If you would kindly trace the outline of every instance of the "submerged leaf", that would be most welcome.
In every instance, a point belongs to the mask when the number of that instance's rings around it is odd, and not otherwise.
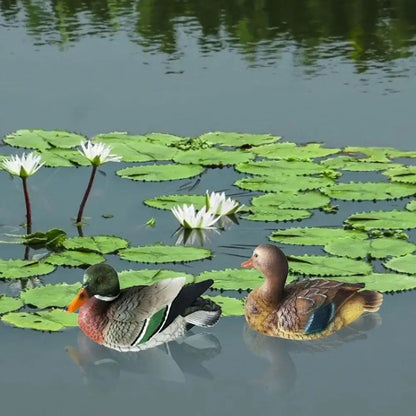
[[[233,147],[253,146],[262,145],[274,142],[280,140],[281,136],[274,136],[270,134],[250,134],[246,133],[224,132],[220,132],[211,132],[201,135],[200,138],[205,140],[210,143]]]
[[[63,244],[65,248],[70,250],[91,251],[97,252],[102,254],[106,254],[113,253],[120,249],[125,248],[129,245],[128,241],[120,237],[102,235],[100,236],[75,237],[65,240],[64,244]]]
[[[307,191],[298,193],[288,192],[273,192],[256,197],[251,200],[252,205],[263,210],[288,209],[312,209],[325,206],[330,203],[330,198],[318,192],[312,191]]]
[[[162,209],[170,209],[176,206],[185,204],[189,205],[193,204],[198,210],[205,205],[206,197],[205,195],[162,195],[164,196],[156,197],[151,199],[143,200],[144,204],[155,208]]]
[[[244,300],[240,299],[223,296],[204,296],[204,298],[211,300],[220,306],[222,310],[222,316],[239,316],[244,315]]]
[[[325,276],[338,275],[342,276],[353,275],[366,275],[372,273],[372,266],[366,262],[342,257],[318,256],[306,255],[301,256],[292,256],[288,257],[289,263],[289,269],[294,273],[316,276]]]
[[[416,228],[416,216],[414,212],[398,210],[391,211],[379,211],[363,212],[354,214],[347,219],[346,223],[357,229],[367,230],[376,229],[405,229]]]
[[[44,232],[39,231],[28,235],[23,236],[23,244],[35,249],[46,248],[51,251],[57,251],[61,249],[66,238],[66,232],[61,229],[54,228]]]
[[[47,274],[51,273],[56,269],[53,265],[42,262],[38,262],[26,260],[0,260],[0,278],[5,279],[11,279],[24,278]]]
[[[274,231],[270,237],[270,240],[286,244],[307,245],[324,245],[330,242],[344,239],[348,239],[352,244],[352,240],[362,240],[367,238],[367,234],[359,231],[351,230],[347,230],[340,228],[314,227],[298,227],[296,228],[291,228]]]
[[[183,151],[175,154],[173,158],[174,161],[181,164],[185,164],[209,166],[217,166],[234,165],[238,163],[241,163],[254,158],[255,154],[245,151],[237,150],[231,151],[227,151],[217,148],[207,148],[209,149]]]
[[[66,307],[76,295],[81,287],[81,283],[70,284],[60,283],[61,284],[47,285],[26,290],[21,293],[20,297],[25,304],[35,306],[41,309],[51,307]]]
[[[273,144],[256,147],[251,150],[260,156],[271,159],[279,159],[302,160],[309,160],[313,158],[317,158],[331,155],[339,152],[341,150],[336,148],[331,149],[322,147],[319,143],[312,143],[305,145],[297,145],[296,143],[288,142],[284,142]]]
[[[196,176],[204,172],[205,168],[198,165],[179,165],[175,164],[157,165],[147,165],[130,167],[119,170],[115,173],[123,178],[139,181],[165,181],[182,179]]]
[[[412,195],[416,193],[416,186],[406,184],[379,182],[351,182],[349,183],[339,183],[322,189],[322,192],[332,198],[347,200],[385,200],[404,197]]]
[[[126,260],[147,263],[161,263],[180,262],[184,262],[204,259],[212,256],[211,251],[207,249],[185,246],[154,245],[148,245],[146,246],[140,246],[128,248],[120,251],[119,254],[121,258]]]
[[[58,266],[70,266],[75,267],[85,265],[91,265],[101,263],[105,261],[105,258],[101,255],[96,253],[90,252],[85,252],[73,250],[68,250],[63,252],[52,254],[45,258],[44,262]]]
[[[192,283],[195,281],[195,277],[191,274],[180,272],[174,270],[162,269],[143,269],[139,270],[126,270],[119,273],[120,283],[120,287],[123,288],[140,285],[150,285],[158,281],[170,278],[182,277],[186,277],[186,283]]]
[[[0,314],[2,314],[16,310],[22,307],[23,303],[21,299],[4,295],[0,295]]]
[[[340,239],[329,243],[325,245],[324,250],[330,254],[352,258],[364,258],[369,255],[373,258],[384,258],[390,256],[402,256],[414,252],[416,248],[416,245],[405,240],[385,237],[386,238],[382,238],[363,240],[359,240],[351,241],[351,239]]]
[[[401,273],[411,274],[415,274],[416,268],[415,266],[416,262],[416,255],[409,254],[401,257],[396,257],[389,260],[382,264],[387,268]]]

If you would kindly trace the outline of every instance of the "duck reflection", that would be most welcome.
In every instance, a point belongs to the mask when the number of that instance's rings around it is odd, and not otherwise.
[[[259,384],[268,389],[283,394],[290,392],[294,387],[296,379],[296,367],[291,357],[290,353],[309,352],[313,353],[327,351],[338,347],[343,344],[359,340],[363,340],[367,338],[366,332],[371,330],[376,327],[381,325],[381,318],[379,314],[375,313],[368,313],[363,315],[352,324],[342,329],[329,337],[310,341],[297,341],[264,335],[254,330],[246,322],[243,336],[245,344],[252,353],[267,360],[270,364],[267,370],[263,373],[261,377],[254,379],[254,383]]]
[[[119,352],[105,347],[94,342],[81,331],[78,336],[78,349],[71,346],[66,347],[69,356],[77,364],[84,376],[86,384],[93,384],[104,389],[109,388],[115,381],[119,379],[123,371],[137,374],[150,376],[163,381],[176,382],[185,382],[185,374],[208,379],[212,379],[212,375],[201,363],[210,360],[221,352],[221,344],[213,334],[195,334],[150,349],[137,352]]]

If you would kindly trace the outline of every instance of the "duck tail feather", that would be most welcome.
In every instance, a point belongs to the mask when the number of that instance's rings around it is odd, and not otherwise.
[[[360,292],[359,292],[363,298],[365,303],[364,304],[364,310],[370,312],[377,312],[380,308],[381,305],[383,301],[383,295],[380,293],[375,291],[365,290]]]

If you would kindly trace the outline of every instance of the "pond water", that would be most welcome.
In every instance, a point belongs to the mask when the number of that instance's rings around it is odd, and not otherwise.
[[[412,1],[290,1],[205,2],[167,1],[1,1],[0,12],[0,49],[3,57],[0,75],[1,136],[22,128],[65,129],[89,136],[110,131],[126,131],[137,134],[158,130],[187,137],[217,130],[276,134],[297,142],[321,141],[328,146],[386,146],[415,150],[416,43],[416,7]],[[76,412],[103,414],[146,412],[181,414],[262,414],[309,415],[345,414],[368,415],[414,414],[416,373],[414,324],[416,299],[414,291],[386,296],[380,313],[363,319],[333,336],[319,342],[303,343],[264,337],[246,328],[243,317],[225,317],[210,331],[196,330],[184,340],[137,354],[119,354],[90,343],[77,328],[54,334],[16,329],[0,323],[0,404],[5,415],[64,415]],[[84,214],[90,218],[84,229],[85,235],[112,234],[127,238],[132,245],[157,243],[174,244],[177,224],[170,212],[143,206],[143,199],[177,192],[192,180],[144,183],[121,179],[113,173],[121,166],[105,165],[98,176]],[[71,236],[77,233],[72,223],[88,179],[89,169],[44,168],[30,181],[35,231],[61,227]],[[211,260],[163,266],[190,273],[238,267],[257,244],[266,242],[272,230],[301,224],[242,221],[221,233],[212,235],[206,246],[215,252]],[[19,181],[0,173],[0,233],[21,233],[25,214]],[[365,210],[403,208],[410,198],[385,202],[341,203],[336,215],[316,211],[301,226],[339,226],[352,213]],[[252,196],[231,185],[240,175],[231,168],[208,169],[192,191],[224,190],[246,204]],[[61,268],[41,279],[44,283],[79,282],[82,269]],[[0,259],[23,258],[24,246],[0,245]],[[286,254],[323,253],[319,247],[284,246]],[[142,267],[110,255],[106,257],[119,270]],[[0,293],[18,294],[18,285],[0,281]],[[81,369],[70,358],[76,350],[84,357]],[[144,225],[149,218],[156,217],[156,227]],[[359,174],[361,180],[381,174]],[[13,149],[2,147],[0,153],[13,153]]]

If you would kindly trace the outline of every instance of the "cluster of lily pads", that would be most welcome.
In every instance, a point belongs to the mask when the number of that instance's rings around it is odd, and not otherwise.
[[[119,177],[137,181],[167,181],[195,177],[202,174],[208,168],[232,167],[243,175],[233,185],[254,194],[249,204],[244,207],[222,194],[179,194],[163,195],[143,201],[149,207],[173,211],[183,227],[204,228],[216,225],[220,217],[237,215],[244,220],[265,222],[298,221],[311,217],[317,209],[329,214],[337,211],[336,200],[349,201],[391,200],[414,196],[416,192],[416,151],[405,151],[389,148],[355,147],[327,148],[318,143],[300,145],[292,142],[281,142],[280,137],[274,135],[215,132],[204,134],[196,138],[185,138],[167,134],[130,135],[126,133],[101,134],[86,142],[86,138],[77,134],[59,131],[19,130],[3,139],[8,145],[32,150],[47,167],[77,167],[95,163],[76,149],[81,142],[110,146],[112,155],[121,161],[134,164],[115,171]],[[301,278],[323,276],[330,279],[366,283],[366,288],[386,292],[416,289],[416,275],[414,271],[416,245],[404,231],[416,228],[416,201],[409,201],[402,210],[359,212],[349,216],[341,227],[295,227],[273,230],[269,237],[271,241],[281,244],[321,246],[327,255],[289,256],[290,281]],[[29,233],[21,238],[21,243],[33,247],[44,247],[50,252],[42,259],[0,259],[0,279],[20,279],[49,274],[60,266],[80,267],[105,261],[105,255],[112,254],[129,261],[158,264],[201,260],[212,257],[213,253],[208,248],[162,244],[131,247],[127,240],[114,236],[83,236],[69,238],[63,230],[56,229],[45,232]],[[56,331],[76,324],[76,319],[62,310],[80,286],[61,283],[23,290],[18,298],[2,295],[0,299],[1,320],[17,326]],[[212,277],[215,289],[230,291],[253,289],[261,284],[262,276],[255,270],[227,269],[206,271],[197,276],[186,275],[189,282]],[[122,286],[148,284],[157,280],[182,274],[173,269],[121,270],[120,277]],[[226,315],[242,315],[244,300],[220,294],[213,299],[221,304]],[[384,180],[368,182],[342,182],[342,175],[348,172],[374,172],[384,174]],[[380,272],[374,272],[373,259],[379,260]]]

